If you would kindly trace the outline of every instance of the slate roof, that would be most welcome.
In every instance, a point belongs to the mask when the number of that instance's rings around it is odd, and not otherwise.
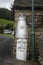
[[[20,7],[24,6],[22,7],[27,7],[32,5],[32,0],[15,0],[14,3],[15,6],[22,6]],[[43,6],[43,0],[34,0],[35,6]]]

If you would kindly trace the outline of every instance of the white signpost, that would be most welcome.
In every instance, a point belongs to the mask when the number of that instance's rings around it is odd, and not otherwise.
[[[17,24],[16,33],[16,38],[24,38],[24,39],[28,37],[27,29],[26,20],[25,16],[21,15],[20,17],[19,15],[19,19]]]
[[[16,30],[16,36],[17,40],[16,47],[16,58],[20,60],[26,60],[26,56],[27,48],[27,35],[28,37],[27,32],[27,28],[26,21],[26,17],[25,16],[21,14],[19,17],[19,18]]]
[[[27,48],[27,40],[25,39],[19,39],[18,41],[17,39],[16,51],[16,58],[20,60],[26,60],[26,56]]]

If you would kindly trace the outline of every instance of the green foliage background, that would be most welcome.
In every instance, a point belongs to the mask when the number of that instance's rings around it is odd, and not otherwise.
[[[0,18],[9,19],[7,20],[12,20],[13,22],[14,19],[13,15],[13,11],[11,9],[11,11],[7,9],[3,8],[0,8]]]

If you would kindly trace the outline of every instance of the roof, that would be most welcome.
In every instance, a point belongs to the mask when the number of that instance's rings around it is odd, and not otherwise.
[[[15,0],[14,3],[15,6],[22,6],[20,7],[24,6],[22,7],[27,7],[32,5],[32,0]],[[34,0],[35,6],[43,6],[43,0]]]

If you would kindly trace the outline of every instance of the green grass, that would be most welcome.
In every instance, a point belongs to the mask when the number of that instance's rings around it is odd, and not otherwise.
[[[2,36],[9,37],[14,39],[14,35],[10,34],[0,34],[0,36]]]
[[[12,21],[0,18],[0,25],[12,24],[11,25],[13,24],[14,26],[14,22]],[[0,34],[0,36],[4,36],[13,38],[15,37],[11,34]]]
[[[0,18],[0,23],[1,25],[10,24],[14,24],[14,22],[12,21]]]

